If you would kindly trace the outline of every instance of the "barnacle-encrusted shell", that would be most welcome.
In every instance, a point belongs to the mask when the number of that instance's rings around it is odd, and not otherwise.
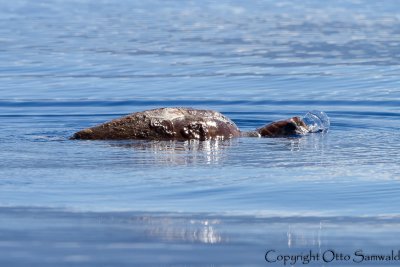
[[[235,123],[220,113],[212,110],[198,110],[190,108],[160,108],[156,109],[133,113],[124,117],[110,121],[94,127],[82,130],[74,134],[70,139],[89,139],[93,140],[120,139],[145,139],[156,140],[171,139],[182,140],[195,139],[202,140],[231,138],[240,136],[240,132]]]

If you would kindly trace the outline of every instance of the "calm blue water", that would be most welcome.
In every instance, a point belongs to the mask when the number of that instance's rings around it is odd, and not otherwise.
[[[400,6],[397,1],[246,1],[159,1],[39,1],[16,0],[0,2],[0,264],[11,266],[265,266],[264,254],[267,248],[288,252],[332,248],[350,253],[359,248],[376,253],[400,248],[396,238],[399,234],[400,172]],[[324,110],[331,119],[331,130],[326,135],[314,134],[298,138],[242,138],[228,141],[190,142],[158,141],[72,141],[67,139],[76,131],[132,112],[167,106],[184,106],[218,110],[232,119],[242,130],[250,130],[275,120],[303,114],[312,109]],[[309,264],[323,267],[323,261]],[[363,266],[382,264],[370,261]]]

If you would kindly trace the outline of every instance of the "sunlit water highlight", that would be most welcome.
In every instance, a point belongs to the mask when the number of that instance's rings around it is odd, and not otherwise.
[[[195,2],[169,1],[39,1],[0,1],[0,4],[0,238],[0,264],[7,266],[78,266],[133,266],[265,266],[264,250],[272,246],[287,252],[332,247],[351,252],[361,247],[374,252],[396,249],[400,195],[400,156],[400,95],[399,68],[400,42],[400,7],[396,1],[301,1],[199,1]],[[324,110],[331,119],[331,130],[325,134],[313,134],[299,138],[242,138],[226,141],[188,142],[166,141],[72,141],[67,139],[76,131],[135,111],[168,106],[185,106],[218,110],[232,119],[243,130],[251,130],[272,121],[305,114],[309,110]]]

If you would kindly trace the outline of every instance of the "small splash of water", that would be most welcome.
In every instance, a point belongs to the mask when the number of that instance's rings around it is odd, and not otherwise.
[[[309,112],[308,112],[302,119],[308,127],[310,132],[314,133],[317,132],[327,132],[330,126],[330,120],[326,113],[322,111],[314,110]]]

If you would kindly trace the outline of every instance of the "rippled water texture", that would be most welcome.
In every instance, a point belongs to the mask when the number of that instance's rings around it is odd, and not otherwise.
[[[399,222],[400,130],[400,6],[398,1],[178,1],[53,1],[0,1],[0,266],[265,266],[264,253],[271,246],[286,252],[335,248],[351,252],[360,247],[373,252],[395,250]],[[133,112],[165,106],[185,106],[217,110],[228,116],[243,130],[250,130],[276,120],[304,114],[310,110],[324,110],[331,119],[331,130],[326,134],[312,134],[299,138],[242,138],[224,141],[74,141],[67,139],[76,131]]]

